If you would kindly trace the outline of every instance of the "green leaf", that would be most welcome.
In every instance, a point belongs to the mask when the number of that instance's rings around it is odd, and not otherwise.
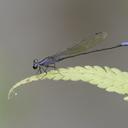
[[[109,92],[115,92],[119,94],[126,95],[128,94],[128,72],[123,72],[120,70],[116,68],[110,68],[106,66],[105,67],[95,66],[86,66],[84,67],[78,66],[75,67],[61,68],[57,70],[52,70],[48,72],[47,73],[46,75],[45,73],[41,74],[32,76],[20,81],[21,82],[16,83],[10,90],[8,94],[8,99],[10,99],[13,93],[15,95],[14,90],[17,88],[26,84],[31,85],[27,83],[29,83],[35,81],[47,79],[58,80],[69,80],[76,81],[80,80],[95,85],[100,88],[102,88]],[[123,99],[128,101],[128,96],[123,98]]]

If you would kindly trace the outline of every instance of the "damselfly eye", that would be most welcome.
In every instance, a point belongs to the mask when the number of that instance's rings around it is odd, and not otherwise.
[[[33,65],[33,69],[37,69],[38,67],[38,65]]]
[[[37,69],[38,67],[38,59],[34,59],[36,60],[33,60],[33,69]]]
[[[38,63],[38,59],[34,59],[33,61],[33,65],[35,63]]]

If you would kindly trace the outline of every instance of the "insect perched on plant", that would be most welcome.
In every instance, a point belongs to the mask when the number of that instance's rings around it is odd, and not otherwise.
[[[91,53],[98,52],[106,50],[108,50],[124,46],[128,46],[128,42],[123,42],[120,44],[112,47],[101,49],[99,49],[87,52],[87,50],[88,50],[98,44],[105,40],[107,36],[107,33],[105,32],[99,32],[92,35],[81,41],[77,44],[76,43],[73,47],[67,48],[67,49],[63,51],[58,53],[51,56],[49,56],[43,59],[34,59],[33,62],[33,69],[37,69],[39,73],[42,73],[43,70],[46,74],[47,73],[47,69],[50,67],[56,69],[56,65],[55,67],[56,62],[57,62],[70,58],[78,56],[87,54]]]

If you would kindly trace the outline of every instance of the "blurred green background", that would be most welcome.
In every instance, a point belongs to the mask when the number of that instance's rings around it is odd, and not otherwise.
[[[1,62],[0,69],[1,73],[0,82],[0,128],[74,128],[114,128],[127,127],[128,123],[128,103],[122,100],[123,97],[114,93],[109,93],[89,84],[81,82],[56,81],[48,80],[30,83],[31,86],[25,86],[17,90],[18,95],[8,101],[7,96],[9,89],[17,82],[36,73],[32,70],[32,61],[36,58],[43,58],[47,56],[63,50],[76,43],[90,34],[101,31],[106,31],[109,35],[106,41],[101,45],[96,48],[101,48],[116,45],[122,41],[128,40],[128,1],[126,0],[72,0],[0,0],[0,58]],[[63,67],[81,65],[79,66],[88,65],[95,65],[115,67],[128,71],[128,61],[127,56],[128,52],[127,47],[110,51],[82,56],[63,61],[56,65],[59,67]]]

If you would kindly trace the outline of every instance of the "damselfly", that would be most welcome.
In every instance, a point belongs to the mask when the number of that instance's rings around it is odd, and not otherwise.
[[[97,32],[99,33],[95,33],[95,34],[88,37],[84,40],[81,41],[77,44],[72,47],[69,48],[63,51],[58,53],[51,56],[49,56],[43,59],[37,59],[33,60],[33,69],[38,69],[38,72],[41,73],[42,73],[43,70],[46,74],[47,73],[47,69],[50,67],[55,69],[57,67],[55,66],[56,62],[57,62],[70,58],[78,56],[87,54],[91,53],[98,52],[106,50],[108,50],[124,46],[128,46],[128,42],[122,42],[122,43],[112,47],[100,49],[95,50],[87,52],[86,51],[100,43],[106,39],[107,35],[107,33],[105,32]]]

